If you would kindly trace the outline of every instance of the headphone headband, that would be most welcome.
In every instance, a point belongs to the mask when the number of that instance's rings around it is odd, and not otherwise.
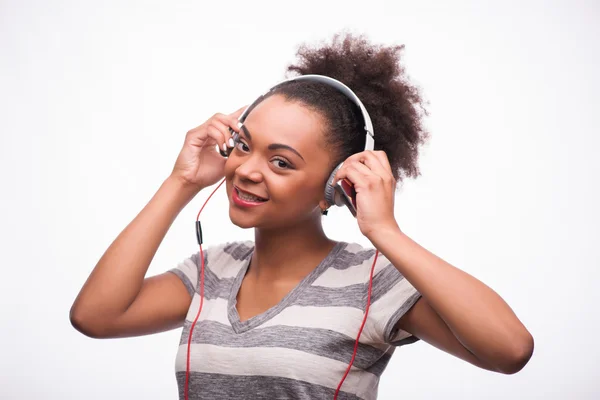
[[[327,76],[314,74],[310,74],[291,78],[283,81],[272,87],[246,108],[239,118],[239,121],[243,123],[253,105],[264,96],[284,83],[302,80],[320,82],[333,87],[348,97],[353,103],[359,107],[363,118],[365,134],[366,138],[365,143],[365,150],[374,150],[374,132],[371,119],[365,107],[356,94],[345,84],[333,78]]]

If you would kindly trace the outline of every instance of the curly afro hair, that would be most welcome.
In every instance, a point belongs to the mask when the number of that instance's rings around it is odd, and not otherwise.
[[[420,175],[418,164],[419,146],[426,143],[429,137],[422,124],[422,117],[427,114],[421,95],[416,87],[410,83],[400,62],[400,54],[405,45],[384,46],[372,44],[363,35],[357,36],[350,33],[334,35],[331,45],[324,43],[315,47],[300,45],[297,51],[297,63],[288,66],[286,75],[320,74],[339,80],[351,88],[362,101],[372,120],[375,136],[375,150],[384,150],[390,163],[394,177],[398,183],[405,177],[416,177]],[[328,125],[325,134],[325,147],[333,151],[332,169],[348,157],[364,149],[365,137],[360,109],[344,95],[331,86],[317,82],[305,81],[295,82],[291,81],[280,85],[262,98],[280,94],[290,101],[298,101],[321,114]]]

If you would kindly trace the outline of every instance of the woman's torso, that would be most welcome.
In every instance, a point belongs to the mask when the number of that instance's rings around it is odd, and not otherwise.
[[[196,399],[244,398],[253,399],[294,398],[333,398],[336,389],[346,370],[354,352],[355,340],[363,320],[367,297],[370,271],[373,261],[374,249],[365,249],[355,243],[338,242],[318,266],[274,306],[259,314],[242,321],[236,308],[236,299],[254,249],[252,241],[226,243],[211,247],[204,252],[205,260],[204,297],[201,314],[194,327],[190,349],[189,397]],[[376,397],[379,378],[387,365],[395,347],[384,341],[388,313],[375,311],[373,317],[368,319],[363,330],[354,363],[344,383],[338,399],[371,399]],[[198,267],[198,252],[172,271],[192,281],[194,294],[184,325],[176,358],[176,374],[181,399],[185,382],[189,333],[200,306],[199,276],[189,272]],[[400,285],[403,277],[390,269],[389,261],[380,255],[376,266],[371,303],[376,305],[380,297],[385,302],[386,289]]]

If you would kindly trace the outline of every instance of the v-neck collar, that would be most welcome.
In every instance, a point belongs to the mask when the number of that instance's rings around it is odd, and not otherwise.
[[[267,310],[242,322],[236,307],[237,303],[237,296],[241,287],[242,282],[248,270],[255,249],[252,245],[252,250],[248,252],[247,256],[240,260],[243,266],[238,273],[232,285],[228,302],[228,318],[235,333],[240,333],[245,332],[258,326],[274,317],[294,301],[302,292],[304,288],[311,285],[318,277],[331,263],[337,255],[345,246],[346,242],[341,241],[336,243],[332,249],[324,259],[304,278],[278,303]]]

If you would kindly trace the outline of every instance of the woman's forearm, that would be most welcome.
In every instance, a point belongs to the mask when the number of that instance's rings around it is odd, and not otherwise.
[[[73,325],[86,326],[93,324],[102,324],[122,314],[135,299],[140,290],[149,266],[159,246],[176,217],[190,200],[198,193],[198,189],[193,189],[185,186],[178,180],[170,177],[165,180],[152,198],[111,244],[100,259],[80,291],[70,310],[70,317]]]
[[[370,238],[373,243],[422,295],[445,322],[458,340],[477,357],[487,363],[503,369],[510,368],[510,364],[528,360],[533,350],[533,338],[505,301],[493,290],[472,276],[448,263],[418,244],[398,229],[389,229]]]

